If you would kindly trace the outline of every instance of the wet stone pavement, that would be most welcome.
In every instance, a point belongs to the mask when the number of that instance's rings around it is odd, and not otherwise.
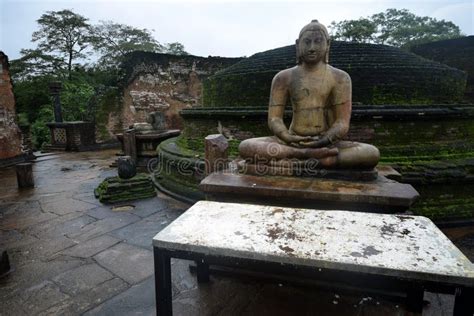
[[[152,238],[190,206],[159,193],[154,198],[111,206],[102,204],[94,198],[93,190],[105,177],[115,175],[116,171],[108,167],[115,157],[115,150],[97,152],[65,153],[40,157],[33,165],[35,189],[18,190],[14,168],[0,170],[0,249],[7,249],[14,271],[0,281],[0,315],[155,315],[153,268]],[[198,286],[194,276],[189,271],[189,261],[172,260],[174,315],[412,315],[405,311],[403,303],[396,299],[362,291],[353,292],[284,283],[249,277],[228,277],[212,275],[210,283]],[[426,293],[425,297],[430,303],[425,306],[423,315],[450,315],[453,307],[453,296]],[[462,229],[453,229],[447,233],[470,259],[474,259],[474,234]]]

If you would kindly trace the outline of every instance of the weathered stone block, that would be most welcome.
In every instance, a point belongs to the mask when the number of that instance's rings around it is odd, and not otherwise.
[[[205,153],[206,171],[206,175],[207,175],[215,171],[218,171],[226,168],[228,163],[228,151],[229,145],[227,139],[223,135],[219,134],[213,134],[205,137]]]
[[[361,182],[315,178],[271,176],[258,176],[238,174],[227,172],[215,172],[204,179],[200,185],[201,190],[205,192],[208,198],[217,201],[253,203],[261,204],[324,209],[340,209],[369,212],[379,212],[393,213],[407,210],[419,196],[418,192],[409,184],[404,184],[379,176],[377,180]]]
[[[100,201],[102,203],[112,203],[147,198],[157,196],[152,181],[148,175],[144,174],[138,174],[130,179],[122,179],[118,177],[110,177],[105,179],[94,191],[95,195]]]

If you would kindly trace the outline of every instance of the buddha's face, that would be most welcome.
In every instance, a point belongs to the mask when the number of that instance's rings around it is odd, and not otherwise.
[[[322,32],[318,30],[309,30],[305,31],[299,39],[297,43],[300,57],[304,62],[309,64],[313,64],[317,63],[322,60],[324,61],[328,48],[328,42],[326,38]]]

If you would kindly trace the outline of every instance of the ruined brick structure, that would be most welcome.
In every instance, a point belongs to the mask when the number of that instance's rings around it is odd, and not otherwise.
[[[4,53],[0,51],[0,165],[2,165],[5,161],[14,159],[22,155],[22,139],[21,132],[17,124],[16,119],[15,103],[9,71],[8,57]]]
[[[149,113],[159,110],[165,114],[167,129],[181,129],[183,125],[179,112],[180,110],[201,105],[201,90],[203,80],[221,70],[241,60],[241,58],[201,57],[189,55],[185,56],[140,52],[134,52],[128,56],[127,61],[122,65],[125,81],[125,86],[123,90],[121,108],[117,111],[109,114],[106,122],[99,122],[99,135],[103,137],[103,127],[100,132],[100,124],[104,124],[109,136],[121,132],[125,128],[138,122],[145,122]]]

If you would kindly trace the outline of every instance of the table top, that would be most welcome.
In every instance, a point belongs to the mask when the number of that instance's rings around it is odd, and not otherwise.
[[[206,201],[199,201],[153,238],[153,246],[159,248],[195,252],[201,254],[267,261],[315,267],[390,276],[460,285],[474,286],[474,266],[469,260],[428,218],[420,216],[394,215],[379,214],[332,210],[317,210]]]

